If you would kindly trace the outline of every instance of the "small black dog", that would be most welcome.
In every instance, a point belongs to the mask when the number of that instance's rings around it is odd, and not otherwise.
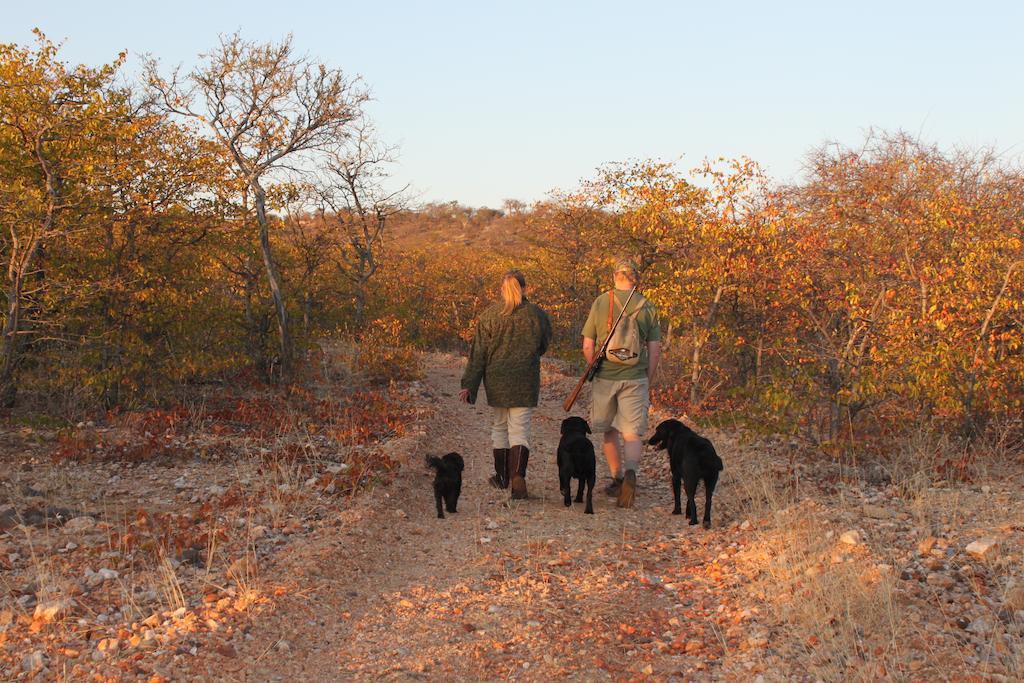
[[[705,504],[703,520],[703,528],[710,528],[712,497],[720,472],[724,468],[723,463],[709,440],[697,434],[678,420],[670,419],[660,423],[648,443],[660,449],[666,449],[669,455],[672,477],[672,483],[675,505],[672,514],[681,515],[680,485],[682,481],[685,485],[687,499],[686,510],[690,525],[697,525],[697,516],[694,498],[698,482],[703,479],[705,487]]]
[[[581,502],[585,483],[587,487],[585,514],[593,514],[592,495],[596,479],[596,463],[594,447],[586,435],[591,433],[588,423],[581,417],[569,417],[561,422],[561,437],[557,451],[557,462],[559,471],[560,489],[564,497],[564,503],[567,508],[571,505],[571,479],[576,478],[579,482],[575,503]]]
[[[441,505],[443,500],[448,513],[457,513],[457,504],[461,491],[464,462],[462,456],[455,452],[451,452],[442,457],[432,456],[427,456],[427,465],[437,470],[433,484],[437,513],[437,517],[443,519],[445,515]]]

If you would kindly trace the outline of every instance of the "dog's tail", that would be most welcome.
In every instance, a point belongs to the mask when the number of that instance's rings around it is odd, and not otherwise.
[[[700,449],[701,456],[700,458],[702,467],[711,468],[718,471],[724,471],[724,463],[711,442],[705,439],[701,439],[702,443],[704,447]]]
[[[440,457],[427,455],[425,459],[427,466],[433,468],[438,471],[442,471],[445,467],[444,463]]]

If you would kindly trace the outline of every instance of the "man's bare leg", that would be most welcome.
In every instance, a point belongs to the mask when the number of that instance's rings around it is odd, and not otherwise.
[[[642,454],[643,444],[641,437],[636,434],[622,433],[624,444],[624,454],[621,473],[624,474],[626,470],[631,470],[638,471]]]
[[[624,447],[623,480],[621,485],[617,503],[619,507],[631,508],[634,502],[637,482],[636,474],[639,468],[640,459],[642,452],[642,442],[638,434],[623,433]]]
[[[617,496],[622,479],[623,473],[621,467],[622,459],[620,451],[619,432],[615,429],[610,429],[604,433],[603,452],[611,474],[613,481],[605,490],[608,495]]]

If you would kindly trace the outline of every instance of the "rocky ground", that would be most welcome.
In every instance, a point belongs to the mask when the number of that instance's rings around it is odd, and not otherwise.
[[[1023,464],[1013,454],[978,472],[970,484],[939,483],[923,458],[902,458],[900,467],[839,467],[795,442],[698,427],[713,439],[726,464],[715,500],[713,529],[693,527],[672,514],[665,456],[651,451],[645,457],[636,509],[620,510],[604,495],[595,495],[595,516],[561,504],[554,461],[562,399],[573,380],[546,366],[528,479],[532,499],[514,502],[486,485],[490,464],[486,407],[457,404],[459,358],[429,356],[426,379],[394,386],[369,410],[317,396],[194,408],[173,419],[162,416],[57,434],[27,429],[7,431],[0,505],[0,677],[5,679],[110,680],[500,680],[1019,680],[1024,674]],[[458,514],[437,520],[423,454],[460,451],[468,462]]]

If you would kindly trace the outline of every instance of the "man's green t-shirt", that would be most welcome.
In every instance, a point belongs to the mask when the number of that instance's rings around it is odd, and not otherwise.
[[[641,340],[640,358],[635,365],[629,366],[614,363],[605,358],[596,376],[601,379],[618,381],[645,378],[649,364],[647,342],[661,341],[661,332],[656,310],[650,302],[640,296],[638,291],[630,302],[627,315],[632,314],[640,302],[641,308],[636,318]],[[607,334],[609,307],[608,293],[599,296],[592,305],[582,331],[583,336],[595,341],[595,350],[602,345]],[[629,294],[629,290],[614,290],[616,301],[614,316],[618,315]]]

